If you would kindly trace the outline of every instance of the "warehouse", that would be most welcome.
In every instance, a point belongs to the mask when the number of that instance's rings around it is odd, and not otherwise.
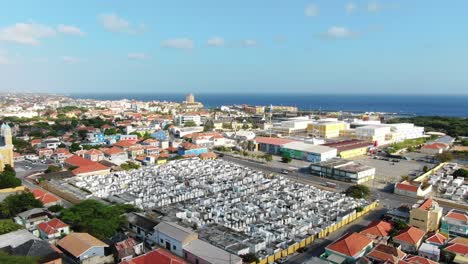
[[[367,141],[358,140],[352,139],[354,140],[348,140],[342,141],[323,144],[325,146],[336,148],[338,153],[338,156],[344,159],[354,158],[353,157],[365,155],[368,152],[369,148],[373,146],[373,144]]]
[[[310,169],[311,173],[315,175],[322,177],[332,178],[338,180],[348,182],[352,182],[360,184],[368,181],[374,179],[375,173],[375,168],[368,166],[356,163],[352,161],[336,158],[330,160],[318,163],[311,164]]]
[[[302,142],[290,142],[282,145],[281,149],[281,153],[289,155],[292,159],[306,160],[312,162],[319,162],[328,160],[328,159],[336,157],[337,153],[337,149],[325,146],[318,145],[314,145]]]

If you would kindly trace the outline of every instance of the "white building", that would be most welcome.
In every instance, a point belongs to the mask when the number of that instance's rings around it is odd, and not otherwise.
[[[179,115],[176,117],[176,121],[178,125],[184,125],[189,122],[193,122],[198,126],[202,124],[201,117],[200,115]]]

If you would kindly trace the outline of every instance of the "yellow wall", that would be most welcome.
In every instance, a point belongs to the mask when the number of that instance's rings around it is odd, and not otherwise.
[[[344,159],[348,159],[354,157],[364,155],[367,153],[368,148],[366,147],[361,147],[363,148],[359,148],[342,151],[339,154],[340,157]]]
[[[0,172],[2,172],[4,168],[5,165],[8,164],[14,167],[14,166],[13,145],[6,145],[8,146],[4,146],[0,147],[0,154],[2,158],[0,161]]]
[[[410,211],[410,225],[411,225],[426,231],[426,232],[431,231],[435,231],[439,229],[440,220],[442,216],[442,210],[437,211],[431,210],[425,210],[417,208],[415,208]]]
[[[17,186],[19,187],[11,188],[0,189],[0,193],[14,193],[21,192],[25,191],[26,187],[24,186]]]
[[[319,137],[328,138],[337,137],[340,135],[340,131],[346,129],[348,124],[344,123],[320,123],[318,124],[309,124],[307,127],[307,132],[310,133],[317,133]]]

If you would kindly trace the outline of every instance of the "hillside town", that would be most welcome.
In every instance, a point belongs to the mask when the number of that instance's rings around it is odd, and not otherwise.
[[[294,106],[272,105],[227,105],[214,108],[205,107],[192,93],[176,102],[156,101],[78,99],[61,95],[4,93],[0,95],[0,259],[13,256],[24,258],[25,263],[126,263],[256,264],[367,263],[417,264],[426,263],[468,263],[468,138],[464,135],[433,131],[400,119],[389,113],[305,111]]]

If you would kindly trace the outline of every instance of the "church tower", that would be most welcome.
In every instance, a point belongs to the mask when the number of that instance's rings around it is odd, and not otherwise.
[[[4,144],[7,146],[13,145],[12,138],[12,131],[9,125],[5,123],[3,124],[2,125],[0,130],[1,135],[3,138]]]

